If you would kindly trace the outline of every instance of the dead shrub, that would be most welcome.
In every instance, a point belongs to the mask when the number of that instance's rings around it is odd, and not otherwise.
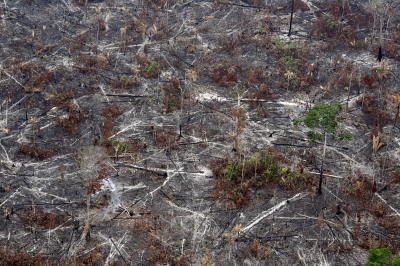
[[[20,250],[22,249],[14,250],[10,249],[8,245],[4,248],[0,249],[0,265],[20,266],[24,265],[35,266],[51,265],[56,266],[63,266],[67,265],[74,266],[81,266],[85,265],[90,266],[103,265],[104,262],[100,253],[98,249],[93,250],[86,254],[72,258],[65,259],[65,258],[60,259],[59,257],[54,256],[50,256],[47,254],[41,254],[33,253],[33,254]]]
[[[251,42],[251,38],[244,30],[235,36],[232,36],[228,37],[224,36],[222,39],[221,43],[224,50],[231,54],[244,53],[247,45]]]
[[[101,69],[103,69],[107,66],[108,62],[108,60],[105,56],[99,55],[79,54],[81,55],[79,55],[75,57],[75,61],[76,61],[78,66],[75,68],[79,69],[77,70],[83,74],[92,74],[96,72]]]
[[[68,47],[69,51],[81,51],[88,42],[89,40],[89,36],[88,31],[83,31],[74,38],[72,38],[62,37],[61,42]],[[84,0],[76,0],[79,1],[86,1]]]
[[[111,81],[111,84],[112,88],[118,91],[124,91],[135,88],[136,87],[140,85],[140,82],[137,78],[127,77],[120,78],[118,75],[117,79]]]
[[[41,160],[46,159],[51,157],[53,153],[53,150],[47,150],[37,147],[36,145],[32,146],[28,144],[22,144],[19,148],[19,152],[24,155],[29,156],[32,158],[35,158]]]
[[[309,9],[307,5],[301,0],[295,0],[294,3],[294,10],[295,12],[299,10],[304,11],[302,12],[307,11],[309,10]]]
[[[334,70],[337,74],[329,83],[329,87],[337,89],[342,89],[348,86],[351,84],[350,80],[352,79],[351,72],[352,74],[354,68],[354,64],[351,62],[347,62],[345,65],[341,66],[340,65],[335,63]]]
[[[102,116],[105,117],[115,118],[119,116],[123,113],[123,109],[122,111],[116,104],[110,104],[103,108],[102,112]]]
[[[110,176],[113,171],[113,170],[110,165],[99,161],[96,166],[97,170],[97,177],[92,179],[86,180],[88,181],[86,189],[88,195],[92,194],[93,195],[100,191],[101,191],[102,185],[100,181]]]
[[[171,78],[169,84],[164,88],[164,92],[163,101],[165,108],[165,112],[168,113],[178,110],[181,108],[182,100],[181,92],[180,83],[179,79],[175,78]]]
[[[236,66],[232,63],[227,61],[223,61],[223,62],[217,64],[213,67],[211,77],[213,82],[214,82],[219,85],[217,86],[224,87],[232,87],[237,84],[238,79],[236,71]]]
[[[383,109],[378,104],[373,95],[365,95],[367,96],[361,97],[356,101],[357,103],[358,104],[362,106],[361,110],[365,115],[365,120],[366,124],[370,126],[370,128],[375,128],[379,129],[386,125],[389,121],[389,115],[387,111]],[[384,101],[383,105],[385,106],[386,102]]]
[[[98,21],[98,27],[100,31],[105,31],[106,29],[106,22],[101,18],[99,18]]]
[[[309,32],[312,36],[325,39],[327,43],[326,49],[336,46],[340,45],[350,47],[351,43],[358,39],[356,35],[356,31],[352,25],[346,25],[342,23],[340,19],[336,17],[329,14],[319,14],[319,15],[312,25],[312,30]]]
[[[366,87],[366,89],[371,90],[372,88],[377,86],[377,79],[376,75],[373,76],[369,74],[365,74],[361,79],[361,83],[365,85]]]
[[[373,185],[369,178],[363,175],[359,174],[358,176],[351,177],[345,182],[344,191],[344,192],[347,196],[355,199],[362,203],[364,207],[367,206],[370,201],[372,197],[373,193],[372,194]]]
[[[398,169],[396,169],[392,174],[391,178],[391,182],[396,184],[400,184],[400,170]]]
[[[71,100],[75,98],[75,93],[73,89],[72,88],[68,89],[62,86],[59,90],[55,92],[49,97],[48,102],[51,108],[52,107],[57,107],[63,109],[65,108],[72,109],[71,102]]]
[[[114,121],[116,117],[120,116],[123,112],[118,106],[114,104],[110,104],[103,108],[102,115],[102,128],[101,126],[103,138],[105,140],[110,137],[113,133],[113,121]]]
[[[42,72],[37,74],[33,76],[31,80],[28,84],[28,86],[35,88],[43,89],[49,82],[49,73],[45,71]]]
[[[27,225],[32,228],[39,229],[52,229],[56,227],[66,221],[66,217],[64,215],[53,213],[45,212],[43,208],[38,208],[33,210],[27,211],[26,210],[21,218],[21,219],[24,224]]]
[[[153,138],[155,144],[157,148],[164,149],[166,148],[173,149],[177,147],[177,137],[178,137],[176,133],[173,129],[165,128],[159,129],[155,129],[153,126],[152,130]]]
[[[62,128],[69,134],[73,136],[77,136],[79,133],[79,125],[83,118],[80,113],[74,111],[70,111],[67,117],[61,118],[56,118],[55,121],[55,125]]]
[[[269,77],[266,74],[262,66],[256,66],[252,68],[248,68],[245,70],[246,74],[247,82],[250,84],[259,84],[269,81]]]

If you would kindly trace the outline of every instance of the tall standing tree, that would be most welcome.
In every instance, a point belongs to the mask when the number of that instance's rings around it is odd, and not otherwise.
[[[342,109],[342,105],[338,103],[334,104],[326,105],[317,105],[313,107],[305,117],[304,121],[298,120],[297,119],[293,120],[295,125],[303,121],[307,127],[311,129],[307,134],[311,141],[315,141],[317,140],[324,141],[322,160],[320,170],[320,177],[318,189],[318,194],[322,194],[323,169],[324,165],[326,151],[327,141],[327,135],[335,135],[338,124],[336,117],[340,113]]]

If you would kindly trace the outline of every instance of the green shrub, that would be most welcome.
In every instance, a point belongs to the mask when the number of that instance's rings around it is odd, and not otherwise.
[[[279,185],[288,190],[308,189],[312,186],[313,178],[301,169],[300,172],[292,172],[279,163],[281,156],[274,151],[262,151],[251,156],[248,160],[227,158],[213,161],[211,162],[212,170],[218,179],[214,194],[217,198],[231,201],[236,205],[241,205],[246,203],[252,188],[263,186],[271,182]]]
[[[370,248],[369,253],[368,261],[366,265],[367,266],[400,266],[400,256],[393,256],[392,252],[387,248]]]

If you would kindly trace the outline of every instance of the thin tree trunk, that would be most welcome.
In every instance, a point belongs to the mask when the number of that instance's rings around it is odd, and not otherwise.
[[[288,36],[291,36],[292,23],[294,10],[294,0],[292,0],[292,7],[290,20],[290,24],[289,29]]]
[[[323,173],[323,167],[325,158],[326,144],[326,135],[324,132],[324,143],[323,154],[321,166],[320,171],[320,177],[318,190],[318,194],[322,194],[322,189]]]
[[[86,238],[86,240],[89,240],[90,236],[90,208],[91,194],[87,195],[87,211],[85,223],[84,228],[84,236],[82,236]]]

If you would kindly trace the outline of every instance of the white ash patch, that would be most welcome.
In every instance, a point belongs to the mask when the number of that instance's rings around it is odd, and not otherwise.
[[[223,102],[228,100],[224,97],[222,97],[216,94],[217,93],[206,92],[204,93],[202,93],[198,94],[196,98],[194,98],[200,102],[207,101],[211,101],[215,100]]]

